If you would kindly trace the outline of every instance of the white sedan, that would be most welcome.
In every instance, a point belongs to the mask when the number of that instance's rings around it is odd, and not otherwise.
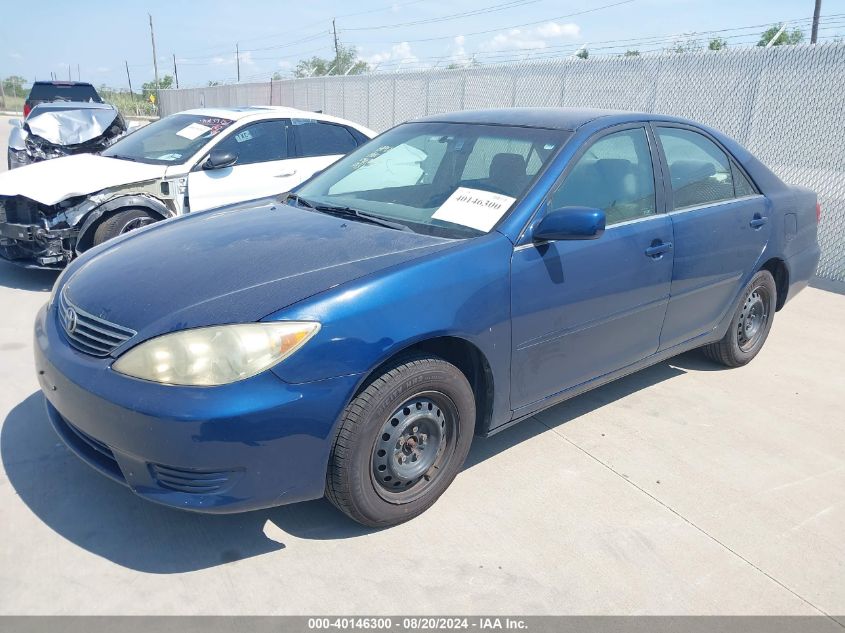
[[[28,267],[60,268],[80,252],[123,233],[158,220],[238,202],[284,193],[376,135],[373,131],[352,122],[322,114],[281,107],[201,108],[174,114],[143,127],[116,142],[99,155],[81,154],[41,162],[0,174],[0,257]]]

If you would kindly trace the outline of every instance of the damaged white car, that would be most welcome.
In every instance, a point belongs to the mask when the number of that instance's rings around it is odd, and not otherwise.
[[[44,102],[35,106],[23,121],[14,119],[9,122],[14,127],[9,136],[8,147],[8,169],[11,170],[31,163],[74,154],[101,152],[129,130],[127,124],[117,108],[109,104],[93,102]]]
[[[195,211],[284,193],[376,135],[373,131],[354,123],[322,114],[281,107],[246,107],[190,110],[166,117],[124,136],[99,154],[79,154],[36,163],[0,174],[0,257],[17,264],[35,268],[61,268],[78,254],[115,236],[157,221]]]

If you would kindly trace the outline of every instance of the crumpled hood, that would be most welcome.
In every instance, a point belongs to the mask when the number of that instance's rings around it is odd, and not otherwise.
[[[170,331],[223,323],[253,322],[289,305],[343,283],[453,245],[454,241],[381,227],[301,209],[271,201],[242,204],[162,222],[109,242],[83,256],[63,288],[69,301],[82,310],[138,332],[135,342]]]
[[[164,177],[167,167],[163,165],[152,165],[88,154],[79,154],[35,163],[10,171],[0,172],[0,196],[23,196],[46,205],[52,205],[71,197],[91,194],[106,188],[135,183]]]
[[[42,111],[35,110],[26,120],[26,126],[30,133],[43,139],[55,145],[65,146],[81,144],[101,136],[114,124],[119,114],[115,108],[109,107],[88,107],[84,104],[69,104],[64,108],[59,108]],[[126,127],[121,118],[118,133],[125,131]]]

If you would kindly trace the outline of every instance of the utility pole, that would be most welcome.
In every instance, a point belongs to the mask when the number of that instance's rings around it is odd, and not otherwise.
[[[71,66],[72,65],[68,64],[68,81],[72,81]]]
[[[239,53],[239,45],[240,44],[236,43],[236,55],[237,77],[237,82],[240,82],[240,74]]]
[[[156,98],[157,103],[159,99],[158,89],[159,91],[159,79],[157,63],[157,59],[154,35],[153,24],[151,14],[148,14],[149,19],[149,23],[151,35],[152,50],[154,69],[155,88]]]
[[[334,44],[336,55],[335,63],[333,68],[336,68],[338,73],[340,72],[339,61],[340,61],[339,56],[339,47],[335,19],[333,18],[332,22],[333,28],[334,40]]]
[[[821,7],[821,0],[815,0],[815,5],[813,19],[812,23],[811,40],[811,44],[817,43],[818,32]]]
[[[129,70],[128,63],[125,59],[125,63],[127,76],[129,87],[129,89],[130,97],[133,93],[130,73]]]
[[[174,74],[176,86],[177,90],[179,88],[179,84],[177,66],[176,62],[175,53],[173,55],[173,64]]]
[[[78,81],[81,81],[81,75],[80,66],[81,65],[77,64],[77,69]]]

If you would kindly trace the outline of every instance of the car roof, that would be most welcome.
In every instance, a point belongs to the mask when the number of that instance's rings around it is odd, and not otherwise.
[[[213,107],[199,108],[182,111],[178,114],[186,114],[225,118],[237,121],[249,118],[259,119],[264,118],[293,118],[310,119],[340,123],[354,127],[363,132],[367,132],[370,137],[375,134],[367,128],[351,121],[321,113],[282,106],[237,106],[235,107]]]
[[[441,122],[532,127],[573,131],[586,124],[599,118],[612,117],[617,122],[641,120],[653,116],[640,113],[614,110],[586,108],[522,107],[461,111],[445,114],[433,115],[415,120],[415,122]]]

